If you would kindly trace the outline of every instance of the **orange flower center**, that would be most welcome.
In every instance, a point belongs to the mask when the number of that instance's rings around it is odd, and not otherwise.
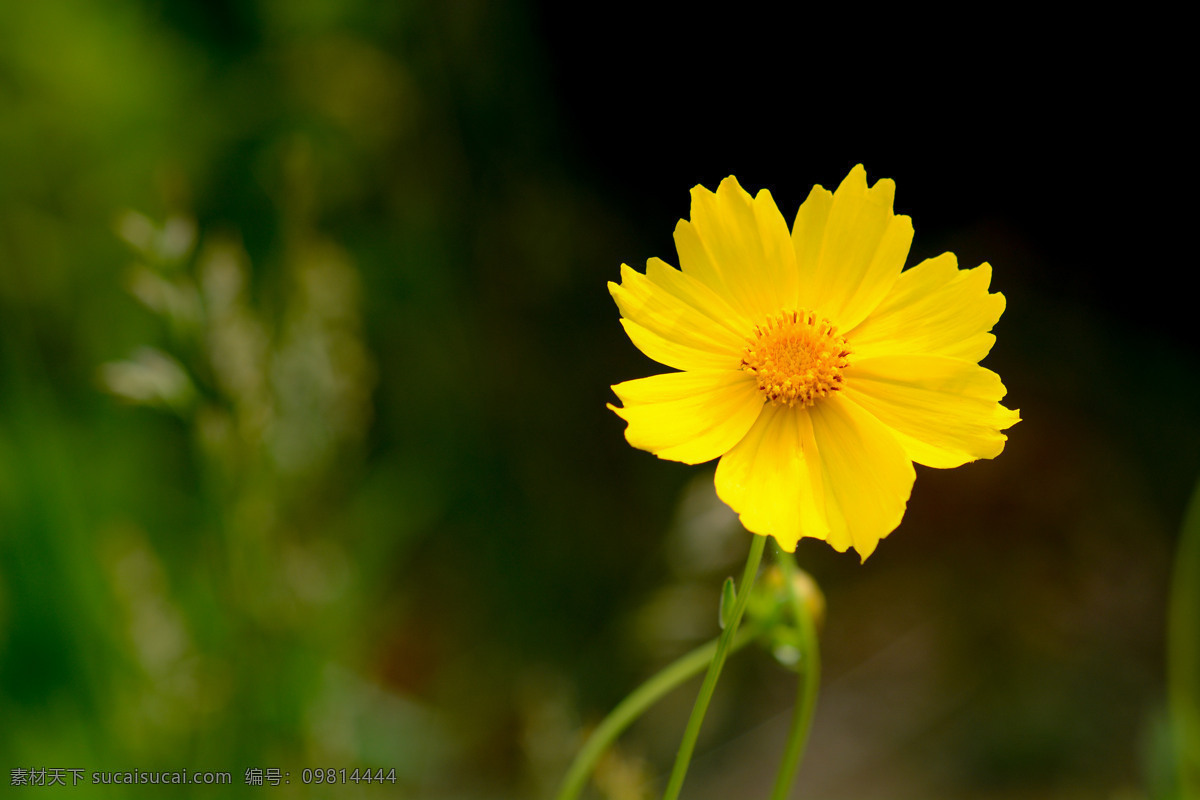
[[[836,327],[826,319],[818,317],[813,311],[788,311],[770,318],[764,325],[757,326],[744,351],[741,368],[755,375],[758,387],[772,403],[789,406],[812,406],[818,397],[824,397],[840,389],[843,381],[842,370],[847,367],[850,350],[844,338],[837,335]]]

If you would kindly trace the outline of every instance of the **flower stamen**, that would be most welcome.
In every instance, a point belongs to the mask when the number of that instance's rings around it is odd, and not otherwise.
[[[756,326],[753,337],[749,338],[740,367],[756,376],[758,387],[773,404],[789,406],[812,406],[818,397],[824,397],[840,389],[843,381],[842,372],[849,364],[850,348],[832,323],[811,311],[801,310],[785,312],[769,318],[765,324]]]

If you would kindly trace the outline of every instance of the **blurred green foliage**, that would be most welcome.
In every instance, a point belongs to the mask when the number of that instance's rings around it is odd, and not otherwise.
[[[0,4],[0,786],[15,768],[230,770],[236,794],[323,795],[298,780],[304,767],[395,767],[396,785],[325,788],[334,797],[488,798],[542,796],[555,785],[586,727],[657,666],[715,634],[721,581],[745,554],[746,536],[712,495],[710,474],[632,452],[605,406],[609,384],[646,373],[602,287],[622,262],[671,255],[670,224],[686,212],[686,182],[614,190],[568,123],[564,105],[610,125],[589,139],[609,149],[639,137],[653,145],[624,174],[648,170],[676,149],[695,161],[677,170],[713,186],[737,160],[711,156],[742,122],[714,97],[733,97],[761,117],[756,95],[705,80],[699,56],[682,65],[662,56],[639,96],[676,97],[702,125],[613,110],[605,62],[580,92],[548,54],[570,52],[583,33],[529,3],[338,0],[45,0]],[[1195,355],[1168,340],[1043,294],[1036,280],[1057,266],[1003,220],[929,234],[932,213],[914,203],[919,257],[954,248],[964,265],[990,259],[1010,304],[991,359],[1024,416],[1002,458],[946,474],[922,470],[904,526],[865,567],[806,541],[797,556],[829,598],[822,644],[827,678],[801,783],[814,797],[1165,798],[1155,771],[1165,752],[1162,613],[1177,501],[1198,467]],[[702,738],[689,789],[700,799],[765,795],[794,687],[768,656],[731,661]],[[795,145],[801,129],[786,123],[732,141],[769,165],[788,215],[812,181],[834,182],[851,163],[887,161],[887,148],[843,153]],[[634,729],[596,776],[608,798],[644,797],[669,761],[692,698],[683,692]],[[1153,375],[1154,397],[1111,388],[1130,363]],[[248,767],[289,770],[290,787],[243,787]],[[79,796],[128,797],[129,789],[79,786]],[[614,60],[638,55],[603,42]],[[171,793],[212,795],[204,785]]]
[[[588,616],[587,581],[567,580],[537,554],[549,545],[567,546],[556,530],[606,525],[605,514],[581,521],[569,483],[587,478],[556,467],[571,452],[565,432],[599,423],[603,396],[587,325],[565,326],[598,277],[561,258],[565,242],[605,235],[593,225],[581,231],[590,203],[544,160],[528,37],[519,15],[478,4],[327,2],[188,3],[57,1],[0,8],[0,321],[0,719],[0,767],[66,768],[231,770],[238,786],[247,766],[290,769],[294,795],[303,766],[395,766],[399,782],[387,796],[419,794],[468,749],[480,763],[470,780],[498,786],[518,780],[501,737],[515,653],[538,651],[541,629],[572,638],[571,623]],[[573,354],[554,381],[543,366]],[[539,601],[558,581],[560,607]]]

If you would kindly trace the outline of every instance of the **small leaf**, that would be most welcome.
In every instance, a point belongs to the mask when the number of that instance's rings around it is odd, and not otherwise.
[[[722,589],[718,623],[723,631],[732,616],[736,598],[736,594],[732,577],[727,577]]]

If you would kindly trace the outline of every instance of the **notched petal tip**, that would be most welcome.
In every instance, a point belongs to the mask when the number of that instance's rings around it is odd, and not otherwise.
[[[877,537],[870,537],[854,541],[852,544],[853,549],[860,559],[860,565],[865,564],[866,560],[878,549],[879,544],[891,535],[899,526],[902,521],[902,517],[892,529]],[[907,506],[907,499],[905,505],[905,510]]]
[[[620,293],[627,290],[631,284],[644,276],[625,263],[621,263],[620,268],[620,282],[610,281],[607,282],[608,289],[613,298],[617,299]]]
[[[888,178],[880,178],[873,184],[868,185],[867,174],[864,165],[860,163],[855,165],[839,185],[836,194],[851,194],[861,196],[869,202],[884,207],[889,211],[893,210],[896,187],[895,180]],[[897,215],[897,219],[909,220],[905,215]],[[912,227],[910,219],[908,225]]]
[[[798,542],[800,537],[791,537],[778,533],[764,534],[756,533],[753,535],[768,535],[775,540],[780,549],[788,553],[795,553]]]
[[[698,203],[702,203],[707,201],[716,196],[717,192],[709,189],[702,184],[695,184],[689,193],[693,210]],[[718,184],[718,189],[720,188],[720,184]]]
[[[889,211],[893,210],[896,188],[894,180],[887,178],[877,180],[868,191],[868,195],[872,201],[886,207]],[[906,220],[911,228],[911,221],[906,215],[897,215],[897,219]]]
[[[748,197],[750,196],[743,188],[740,183],[734,175],[729,175],[720,181],[716,194],[723,194],[734,193]]]

